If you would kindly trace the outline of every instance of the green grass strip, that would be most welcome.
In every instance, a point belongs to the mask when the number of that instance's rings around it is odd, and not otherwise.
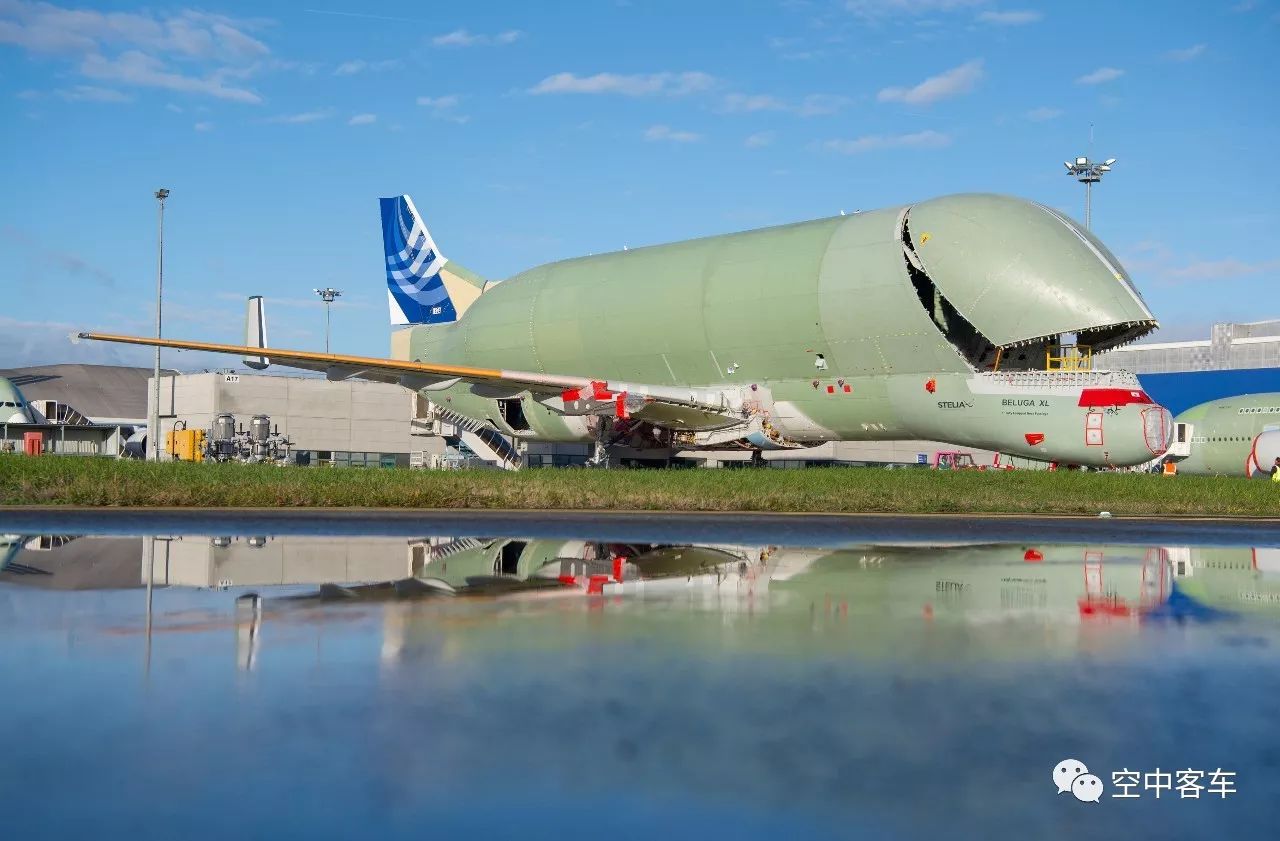
[[[1280,516],[1280,483],[1240,478],[1038,471],[950,472],[864,468],[623,470],[545,469],[518,472],[311,468],[234,464],[151,463],[100,458],[0,455],[0,505],[161,506],[196,507],[377,507],[405,508],[831,512],[1093,514],[1106,510],[1117,516]]]

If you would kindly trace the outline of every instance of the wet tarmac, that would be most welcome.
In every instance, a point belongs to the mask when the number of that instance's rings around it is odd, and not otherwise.
[[[1280,525],[1264,523],[915,518],[404,514],[67,513],[0,511],[0,749],[0,804],[7,838],[212,838],[217,837],[778,838],[1274,837],[1280,769]],[[1054,770],[1070,758],[1097,777],[1102,796],[1089,803],[1089,775]]]

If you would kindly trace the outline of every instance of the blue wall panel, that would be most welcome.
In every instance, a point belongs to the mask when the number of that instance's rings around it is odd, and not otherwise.
[[[1139,378],[1147,393],[1156,401],[1170,410],[1175,416],[1198,404],[1222,398],[1254,393],[1280,392],[1280,368],[1220,370],[1185,372],[1140,374]]]

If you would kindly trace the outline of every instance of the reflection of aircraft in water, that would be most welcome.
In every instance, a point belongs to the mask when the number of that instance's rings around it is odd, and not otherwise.
[[[1248,612],[1280,610],[1280,548],[1167,547],[1163,549],[1175,577],[1179,591],[1201,603],[1225,610]]]
[[[1167,599],[1174,579],[1165,549],[1122,546],[1058,545],[1035,547],[996,544],[981,544],[944,547],[884,545],[838,550],[773,547],[618,544],[578,541],[461,538],[431,546],[431,555],[414,567],[415,577],[429,587],[400,585],[321,590],[320,598],[399,597],[443,592],[462,595],[515,595],[534,590],[613,597],[662,598],[685,594],[714,599],[725,610],[736,600],[750,601],[753,609],[786,610],[834,600],[840,610],[976,620],[1033,615],[1134,618]]]
[[[524,594],[622,597],[626,599],[693,597],[712,608],[787,611],[830,602],[838,611],[971,622],[1030,616],[1136,618],[1164,602],[1176,586],[1185,594],[1225,609],[1280,606],[1280,549],[1172,547],[1069,544],[870,545],[838,550],[769,546],[621,543],[575,540],[440,537],[424,538],[309,536],[215,537],[187,536],[156,540],[155,586],[289,588],[289,595],[332,600],[451,596],[520,597]],[[141,539],[7,535],[0,542],[0,580],[75,589],[137,587],[145,583],[148,554]],[[116,570],[125,555],[130,559],[127,579]]]
[[[383,657],[394,657],[410,649],[445,650],[478,645],[530,649],[630,634],[681,645],[709,639],[743,650],[813,653],[829,650],[889,651],[912,641],[956,647],[980,634],[990,647],[1020,651],[1027,645],[1074,650],[1087,640],[1121,640],[1138,629],[1144,617],[1188,616],[1174,605],[1208,605],[1218,613],[1280,608],[1280,549],[1159,547],[1071,544],[868,545],[838,550],[773,546],[707,545],[461,537],[422,538],[303,536],[231,538],[190,536],[155,541],[157,587],[237,588],[234,618],[219,608],[164,613],[154,633],[203,632],[235,627],[242,666],[253,667],[264,623],[319,628],[334,622],[366,620],[361,604],[381,612]],[[82,538],[74,543],[82,560],[118,552],[119,538]],[[145,581],[147,551],[131,538],[130,587]],[[79,586],[96,586],[66,562],[49,566]],[[543,617],[515,633],[505,617]],[[604,614],[617,615],[618,622],[600,623]],[[97,587],[123,586],[102,580]]]
[[[767,592],[777,602],[811,597],[844,596],[869,604],[895,605],[909,600],[919,608],[973,612],[1069,609],[1082,613],[1132,614],[1167,595],[1170,578],[1166,563],[1158,552],[1135,547],[1062,545],[1039,548],[988,544],[944,547],[876,545],[843,551],[779,547],[630,545],[534,540],[471,541],[446,545],[463,547],[425,563],[421,576],[440,579],[459,589],[497,576],[518,580],[550,579],[600,595],[658,595],[685,590],[712,590],[726,594]]]

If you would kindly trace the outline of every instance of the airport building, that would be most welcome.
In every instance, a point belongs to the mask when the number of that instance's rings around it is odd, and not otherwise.
[[[1098,355],[1094,367],[1130,370],[1138,374],[1144,387],[1153,398],[1176,415],[1195,405],[1224,397],[1254,393],[1280,392],[1280,319],[1249,323],[1222,323],[1213,325],[1209,339],[1178,342],[1137,344]]]
[[[130,434],[137,428],[146,424],[146,388],[151,369],[106,365],[57,364],[0,370],[0,383],[7,382],[20,391],[33,415],[25,421],[15,421],[17,406],[8,406],[12,399],[0,399],[3,424],[0,448],[7,451],[24,451],[34,436],[41,452],[74,455],[118,455]]]
[[[160,586],[221,587],[244,586],[274,586],[336,582],[373,582],[396,581],[420,574],[429,556],[429,541],[400,538],[366,537],[336,540],[331,537],[288,536],[282,537],[204,536],[179,536],[168,538],[144,538],[141,547],[141,565],[134,567],[135,580],[145,582],[154,542],[153,584]]]
[[[160,420],[162,433],[185,429],[212,430],[217,417],[231,415],[236,431],[247,435],[256,417],[263,417],[272,437],[287,440],[290,461],[317,466],[360,467],[407,467],[420,458],[426,464],[446,451],[442,437],[414,423],[414,395],[397,385],[356,380],[330,381],[322,377],[265,375],[222,371],[161,377]],[[148,411],[152,389],[147,387]]]

